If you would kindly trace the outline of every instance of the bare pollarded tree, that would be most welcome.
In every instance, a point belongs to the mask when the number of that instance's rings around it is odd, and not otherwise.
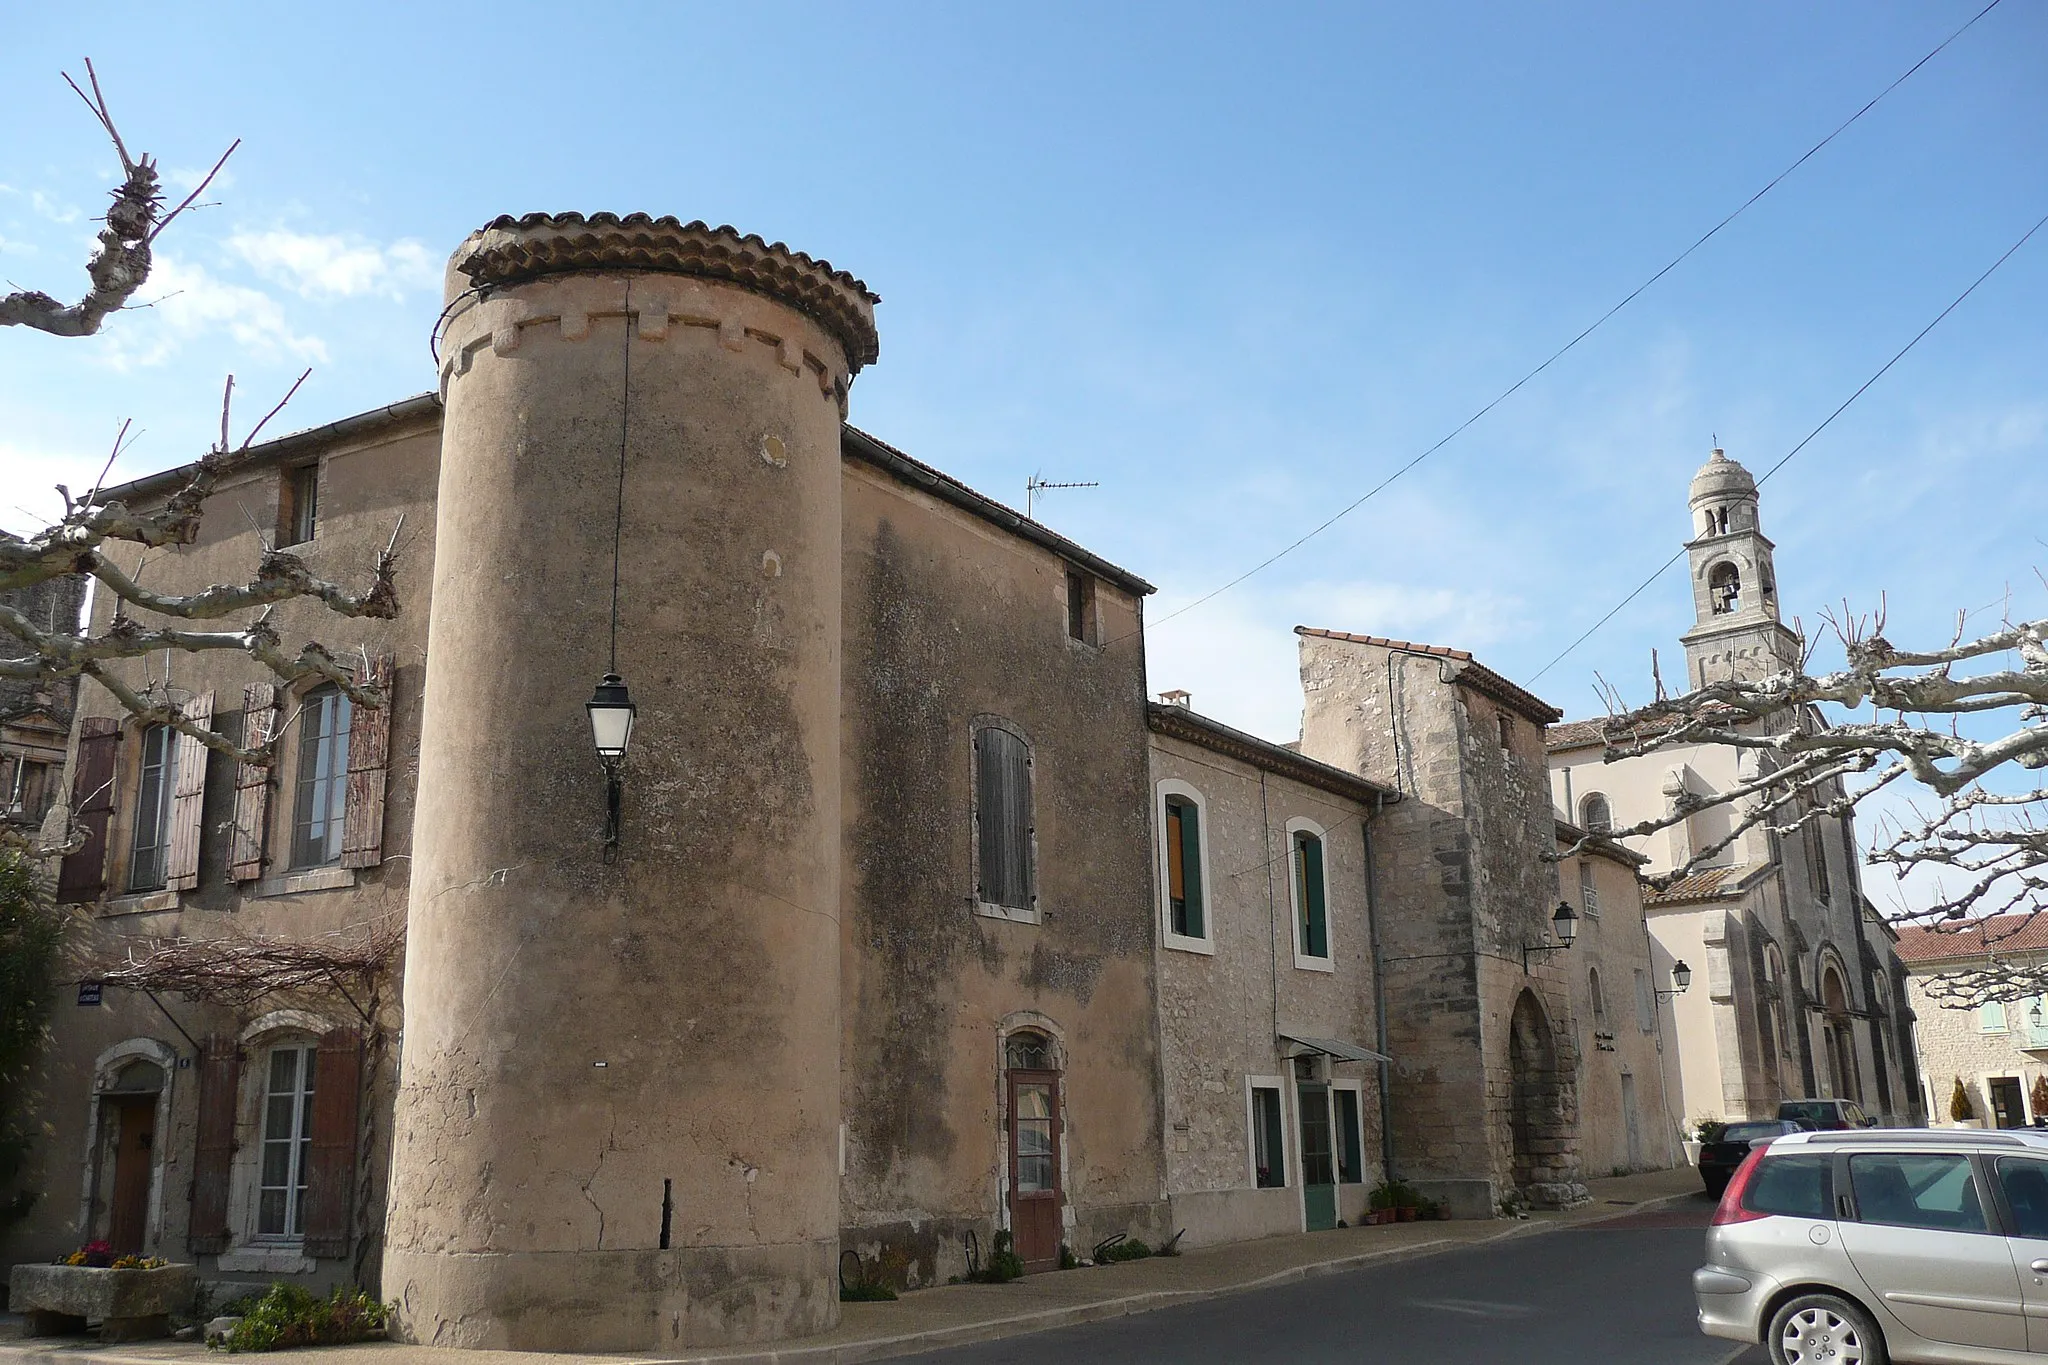
[[[2017,937],[2048,905],[2048,788],[2035,778],[2048,764],[2048,619],[2014,622],[1971,640],[1962,615],[1949,645],[1926,651],[1900,650],[1884,636],[1884,612],[1856,618],[1845,608],[1822,618],[1845,651],[1844,668],[1815,677],[1808,648],[1799,667],[1753,681],[1720,681],[1631,710],[1614,707],[1604,729],[1609,763],[1689,744],[1719,744],[1746,752],[1740,780],[1726,792],[1677,794],[1665,814],[1612,832],[1621,837],[1645,835],[1677,825],[1702,810],[1725,805],[1733,817],[1728,835],[1696,851],[1690,862],[1650,880],[1661,887],[1708,863],[1752,828],[1789,836],[1824,816],[1842,817],[1877,792],[1896,785],[1918,786],[1909,818],[1883,820],[1869,860],[1905,872],[1928,871],[1938,888],[1930,904],[1889,914],[1893,923],[1970,924],[1969,946],[1991,951],[1983,967],[1943,976],[1934,993],[1962,1001],[2024,998],[2048,990],[2048,962],[2018,951]]]
[[[312,639],[287,642],[273,621],[272,607],[298,599],[315,599],[343,618],[388,618],[396,614],[397,530],[360,592],[316,578],[300,558],[265,545],[250,580],[182,594],[161,593],[144,584],[150,552],[194,543],[207,499],[222,476],[245,464],[257,436],[304,382],[304,374],[238,444],[231,437],[234,378],[229,376],[222,400],[219,441],[191,466],[184,484],[158,507],[132,508],[103,494],[107,470],[81,497],[58,485],[63,511],[59,519],[31,534],[0,533],[0,678],[52,683],[71,678],[89,678],[106,689],[125,710],[146,723],[165,723],[245,763],[269,764],[278,742],[276,734],[246,747],[185,716],[167,686],[131,685],[111,665],[161,652],[239,651],[288,684],[316,678],[335,683],[358,705],[375,707],[384,700],[367,673]],[[66,75],[113,142],[125,173],[88,270],[93,286],[79,303],[67,306],[39,292],[19,292],[0,299],[0,322],[67,337],[92,334],[128,301],[148,278],[153,240],[204,191],[227,158],[225,153],[187,199],[165,215],[154,159],[129,155],[89,61],[90,96]],[[78,621],[39,622],[6,602],[39,584],[70,575],[86,576],[116,604],[100,631]],[[107,551],[119,544],[141,547],[139,568],[125,571]],[[106,465],[110,471],[130,428],[124,421]]]

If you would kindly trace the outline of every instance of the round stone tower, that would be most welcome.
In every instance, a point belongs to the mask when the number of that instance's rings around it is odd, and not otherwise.
[[[803,1335],[837,1322],[839,1038],[841,427],[849,378],[877,355],[872,294],[853,276],[761,238],[666,218],[567,215],[503,217],[469,238],[453,256],[439,354],[445,407],[404,994],[405,1021],[384,1260],[384,1288],[409,1339],[446,1346],[638,1352]],[[615,561],[618,667],[639,710],[622,776],[622,835],[606,854],[606,786],[583,706],[611,659]]]

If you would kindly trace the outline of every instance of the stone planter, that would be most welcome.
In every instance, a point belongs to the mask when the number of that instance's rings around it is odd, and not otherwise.
[[[10,1274],[10,1308],[25,1315],[29,1336],[44,1336],[85,1331],[89,1321],[99,1321],[101,1338],[112,1342],[167,1335],[169,1314],[190,1310],[196,1290],[196,1266],[172,1265],[149,1270],[30,1264],[17,1264]]]

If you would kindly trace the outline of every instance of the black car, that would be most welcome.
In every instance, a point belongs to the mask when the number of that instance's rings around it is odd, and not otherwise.
[[[1782,1101],[1777,1116],[1781,1120],[1803,1122],[1820,1131],[1877,1127],[1879,1120],[1866,1114],[1855,1102],[1838,1098],[1809,1098]]]
[[[1749,1154],[1753,1145],[1760,1145],[1790,1133],[1815,1130],[1813,1124],[1799,1121],[1776,1119],[1760,1121],[1730,1123],[1723,1126],[1713,1140],[1702,1145],[1698,1161],[1698,1167],[1706,1192],[1717,1199],[1722,1195],[1734,1171]]]

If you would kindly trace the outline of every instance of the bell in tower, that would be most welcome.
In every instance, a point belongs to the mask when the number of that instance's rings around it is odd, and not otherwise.
[[[1697,621],[1682,638],[1687,654],[1688,684],[1693,687],[1734,679],[1752,680],[1797,667],[1801,659],[1798,637],[1781,622],[1772,560],[1774,545],[1760,530],[1758,494],[1755,479],[1717,447],[1690,483],[1689,502],[1693,538],[1686,544]]]

